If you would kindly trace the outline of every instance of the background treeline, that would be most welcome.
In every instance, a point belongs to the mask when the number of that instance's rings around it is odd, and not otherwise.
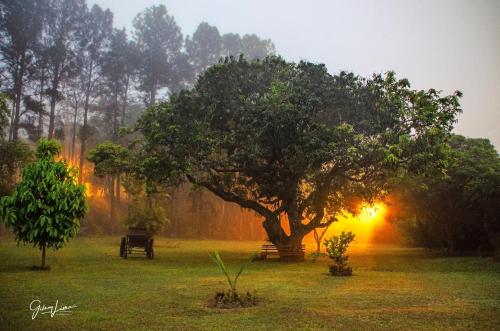
[[[87,152],[99,142],[108,141],[124,144],[130,142],[119,136],[119,128],[133,125],[145,108],[166,99],[171,94],[194,85],[198,75],[211,65],[228,56],[244,56],[250,59],[260,59],[275,53],[274,44],[253,34],[220,33],[217,27],[201,22],[192,36],[184,36],[174,18],[163,5],[153,6],[138,14],[133,21],[133,31],[113,27],[113,13],[96,5],[89,8],[84,0],[0,0],[0,86],[8,112],[2,113],[2,142],[0,147],[2,162],[1,195],[10,193],[19,175],[19,169],[29,158],[29,149],[19,142],[32,144],[42,137],[55,138],[64,146],[64,156],[82,169],[80,181],[85,182],[89,190],[90,212],[83,224],[83,230],[92,233],[109,233],[123,230],[121,220],[127,213],[128,197],[124,195],[119,176],[100,178],[93,175],[92,167],[86,160]],[[260,223],[253,215],[210,196],[202,190],[190,192],[190,187],[180,187],[169,192],[162,203],[169,205],[171,226],[164,229],[173,235],[186,237],[262,238]],[[240,219],[241,227],[224,226],[226,222],[234,222],[232,218]],[[224,228],[224,232],[200,231],[200,225],[209,229]]]
[[[426,247],[430,249],[443,249],[452,254],[480,251],[481,252],[500,251],[500,159],[497,151],[488,139],[468,138],[458,135],[451,135],[446,146],[442,162],[444,171],[427,171],[418,175],[406,176],[398,185],[392,196],[392,218],[408,242],[416,246]]]
[[[172,15],[161,5],[148,8],[135,17],[132,31],[113,28],[113,13],[96,5],[89,9],[84,0],[0,0],[0,196],[10,193],[19,179],[20,169],[33,158],[29,146],[42,137],[57,138],[63,146],[64,157],[81,169],[79,180],[87,186],[90,209],[82,224],[82,234],[123,234],[128,219],[153,216],[161,220],[164,211],[170,222],[159,231],[164,235],[187,238],[246,239],[262,240],[265,236],[260,218],[235,204],[226,203],[204,189],[182,184],[157,194],[153,208],[139,204],[145,197],[144,187],[129,180],[118,164],[110,164],[97,176],[89,159],[98,160],[100,152],[118,161],[123,151],[115,146],[130,146],[138,134],[120,135],[120,128],[133,126],[146,108],[168,99],[173,93],[195,86],[198,76],[210,66],[231,56],[258,60],[275,53],[273,42],[251,34],[241,36],[234,33],[221,34],[216,27],[202,22],[191,36],[184,36]],[[495,147],[486,139],[473,139],[452,135],[440,153],[444,156],[438,170],[399,176],[394,180],[392,193],[389,197],[389,223],[377,230],[374,237],[378,241],[387,242],[386,232],[393,234],[396,227],[405,240],[413,245],[445,250],[452,253],[487,251],[500,247],[500,161]],[[89,157],[89,151],[106,140],[114,144],[104,145]],[[438,92],[432,89],[426,92],[437,97]],[[427,162],[423,160],[412,160],[415,164]],[[364,98],[358,94],[352,98]]]

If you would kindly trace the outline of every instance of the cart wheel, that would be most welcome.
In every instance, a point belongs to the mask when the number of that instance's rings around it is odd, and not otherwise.
[[[122,237],[121,239],[120,248],[120,257],[125,257],[126,253],[126,238]]]

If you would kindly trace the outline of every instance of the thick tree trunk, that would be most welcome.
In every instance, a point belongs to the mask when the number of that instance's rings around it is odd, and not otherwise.
[[[280,252],[280,260],[298,261],[302,261],[305,259],[304,252],[302,249],[302,242],[305,234],[299,233],[293,233],[289,236],[287,245],[281,247],[277,247]],[[297,255],[288,256],[282,254],[287,253],[292,252]]]
[[[267,218],[263,223],[264,229],[265,229],[269,239],[277,248],[280,254],[280,259],[288,261],[304,261],[304,254],[302,250],[302,241],[306,233],[303,232],[301,228],[291,226],[291,232],[288,236],[282,228],[278,217],[273,217],[271,218]]]

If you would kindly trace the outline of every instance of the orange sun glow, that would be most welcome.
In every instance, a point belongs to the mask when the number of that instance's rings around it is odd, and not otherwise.
[[[361,222],[365,223],[369,223],[373,222],[379,218],[384,214],[385,210],[385,206],[381,203],[375,203],[373,204],[365,204],[360,208],[360,212],[357,216],[357,217]]]

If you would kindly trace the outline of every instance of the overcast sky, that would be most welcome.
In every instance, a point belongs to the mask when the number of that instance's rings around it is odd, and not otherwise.
[[[131,29],[131,23],[136,14],[151,5],[164,4],[176,20],[185,35],[193,33],[201,21],[217,26],[221,33],[255,33],[262,38],[270,38],[275,44],[277,53],[289,60],[296,61],[302,59],[326,64],[332,74],[344,69],[365,76],[394,69],[399,77],[409,79],[413,87],[419,89],[436,88],[448,94],[458,89],[464,93],[461,103],[464,111],[460,117],[455,132],[471,137],[489,137],[498,150],[500,146],[500,40],[500,0],[472,1],[446,0],[405,0],[349,1],[319,0],[315,1],[265,0],[88,0],[89,5],[96,3],[105,8],[110,8],[115,16],[115,26]]]

